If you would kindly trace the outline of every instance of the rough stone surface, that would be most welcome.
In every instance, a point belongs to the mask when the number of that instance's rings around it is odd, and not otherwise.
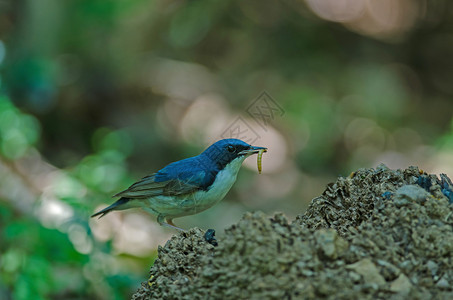
[[[362,169],[329,185],[321,196],[314,199],[305,213],[298,216],[291,224],[280,213],[270,218],[259,212],[245,214],[241,221],[227,229],[224,235],[217,238],[217,248],[205,241],[203,230],[195,229],[175,236],[159,249],[159,255],[150,271],[150,278],[143,283],[131,299],[400,299],[453,299],[453,204],[449,204],[452,187],[448,178],[443,173],[440,181],[435,175],[427,175],[414,166],[404,170],[391,170],[381,164],[375,169]]]

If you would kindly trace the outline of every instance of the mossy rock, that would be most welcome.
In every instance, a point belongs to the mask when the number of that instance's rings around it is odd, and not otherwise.
[[[313,200],[306,212],[300,215],[290,224],[281,213],[270,218],[259,212],[248,213],[236,224],[228,228],[215,247],[204,239],[205,232],[197,228],[175,236],[159,249],[159,255],[150,271],[150,278],[143,283],[132,299],[345,299],[453,299],[453,207],[447,193],[453,188],[448,178],[443,173],[440,181],[436,176],[425,174],[414,166],[404,170],[391,170],[382,165],[375,169],[363,169],[353,173],[348,177],[341,177],[334,183],[329,184],[323,194]]]

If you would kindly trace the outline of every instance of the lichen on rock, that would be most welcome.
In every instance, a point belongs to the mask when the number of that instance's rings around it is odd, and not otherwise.
[[[414,167],[403,170],[391,170],[382,165],[375,169],[362,169],[329,185],[321,196],[314,199],[305,213],[298,216],[294,222],[289,223],[281,213],[271,218],[259,212],[245,214],[239,222],[226,230],[224,235],[217,239],[217,247],[205,241],[203,230],[195,229],[176,235],[163,247],[159,247],[159,255],[150,271],[150,279],[144,282],[131,299],[340,299],[344,298],[359,299],[453,299],[453,204],[450,205],[446,175],[439,180],[436,176],[426,174]]]

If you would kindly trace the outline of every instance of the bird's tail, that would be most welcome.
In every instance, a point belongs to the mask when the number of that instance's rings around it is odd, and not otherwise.
[[[121,198],[111,205],[92,215],[91,217],[94,217],[99,216],[99,218],[100,218],[104,216],[111,211],[116,210],[120,210],[128,208],[130,208],[124,204],[126,204],[131,200],[123,197]]]

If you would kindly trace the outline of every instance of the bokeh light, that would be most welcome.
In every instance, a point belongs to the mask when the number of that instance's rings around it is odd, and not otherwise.
[[[326,20],[341,23],[348,28],[359,33],[377,38],[382,38],[386,39],[398,37],[411,29],[415,24],[418,17],[420,17],[420,12],[427,4],[423,1],[395,0],[306,0],[309,7],[320,17]]]
[[[267,2],[257,0],[224,2],[212,1],[35,1],[0,1],[0,299],[127,299],[146,276],[158,250],[176,232],[158,225],[155,217],[138,209],[114,212],[100,219],[89,216],[116,201],[112,196],[171,162],[196,155],[221,138],[239,137],[255,145],[269,147],[262,159],[262,174],[258,174],[256,156],[246,159],[233,188],[219,204],[199,214],[175,219],[179,227],[214,228],[220,238],[226,227],[238,221],[245,212],[261,210],[270,215],[279,210],[292,219],[306,208],[312,198],[320,195],[328,183],[355,170],[384,163],[392,169],[415,165],[427,172],[453,174],[453,64],[450,58],[453,48],[452,2],[444,0],[302,0]],[[273,100],[274,107],[256,101],[264,92]]]

